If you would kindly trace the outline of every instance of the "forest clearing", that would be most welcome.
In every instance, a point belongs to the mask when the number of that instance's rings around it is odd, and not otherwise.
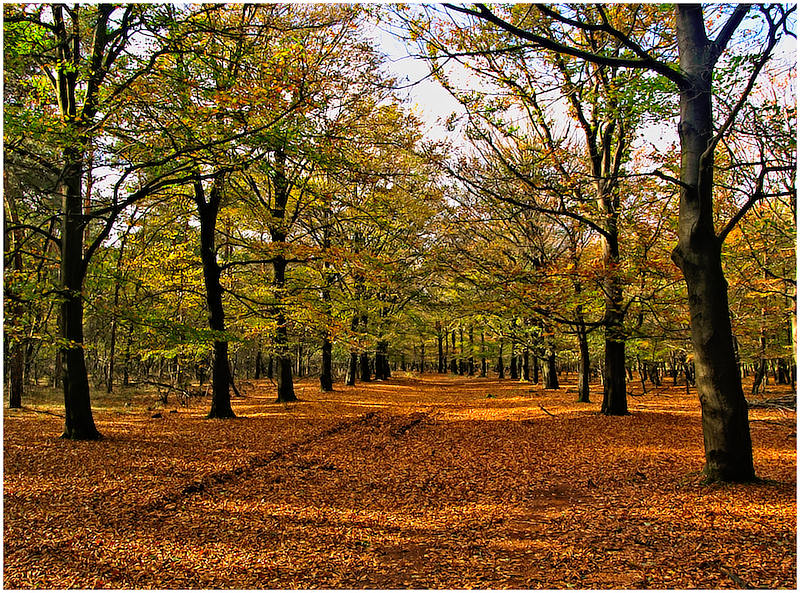
[[[323,393],[309,379],[297,382],[300,402],[277,404],[269,381],[253,381],[234,402],[239,418],[225,421],[205,419],[208,401],[189,399],[187,408],[169,401],[165,407],[132,388],[95,403],[96,419],[104,440],[78,443],[56,438],[64,419],[56,417],[58,405],[43,398],[5,416],[4,588],[375,588],[581,588],[796,588],[795,411],[775,407],[750,410],[755,464],[761,483],[704,485],[701,421],[696,393],[668,385],[631,398],[631,416],[601,416],[595,404],[576,403],[574,376],[559,390],[508,380],[402,373],[392,380]],[[771,387],[763,398],[788,394],[789,387]]]

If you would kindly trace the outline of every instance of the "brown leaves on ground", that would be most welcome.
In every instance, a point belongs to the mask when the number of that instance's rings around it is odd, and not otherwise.
[[[606,418],[597,413],[598,404],[576,404],[574,393],[515,382],[424,375],[319,393],[310,380],[299,384],[300,403],[275,405],[271,386],[256,381],[233,406],[240,418],[224,421],[203,419],[208,403],[199,399],[173,413],[168,406],[157,419],[142,405],[115,408],[112,399],[98,406],[96,421],[105,438],[99,442],[69,442],[58,439],[62,423],[41,401],[22,411],[6,411],[4,423],[4,588],[13,588],[575,588],[796,588],[795,412],[772,408],[751,410],[756,469],[763,482],[744,485],[704,485],[702,437],[697,397],[667,386],[630,399],[631,416]]]

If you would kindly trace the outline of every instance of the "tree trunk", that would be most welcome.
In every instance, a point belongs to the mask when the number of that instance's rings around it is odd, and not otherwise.
[[[332,344],[327,334],[323,337],[322,348],[322,365],[320,377],[320,387],[322,392],[328,392],[333,391],[332,355]]]
[[[581,320],[578,329],[578,343],[580,356],[578,366],[578,380],[577,384],[578,394],[578,401],[582,403],[590,403],[590,361],[588,340],[585,326]]]
[[[390,378],[391,371],[390,371],[388,359],[388,343],[383,340],[379,340],[377,344],[375,358],[375,380],[384,380]]]
[[[514,346],[513,340],[511,345],[510,366],[510,372],[509,377],[513,380],[517,380],[519,379],[517,363],[517,357]]]
[[[222,175],[214,178],[208,200],[206,200],[204,189],[200,180],[196,180],[194,185],[195,195],[194,195],[200,222],[200,231],[201,257],[206,293],[206,301],[208,312],[209,328],[216,333],[213,345],[212,384],[212,400],[208,418],[235,418],[231,405],[230,387],[231,379],[228,352],[228,342],[219,336],[225,331],[224,311],[222,298],[223,290],[220,280],[221,270],[217,262],[215,239],[216,225],[222,194]]]
[[[467,368],[467,362],[465,354],[464,339],[464,335],[463,328],[459,326],[459,349],[458,374],[463,376],[466,372]]]
[[[273,284],[277,303],[275,316],[276,320],[276,328],[274,346],[277,359],[277,380],[277,402],[291,402],[297,400],[293,387],[292,364],[289,348],[287,321],[284,307],[281,301],[285,285],[285,281],[287,262],[284,255],[278,254],[273,259]],[[274,220],[270,228],[271,241],[275,244],[282,244],[286,241],[287,233],[284,227],[285,212],[288,201],[290,189],[285,173],[286,154],[282,147],[278,147],[275,151],[275,163],[273,180],[274,190],[274,207],[271,212]]]
[[[486,354],[485,345],[485,333],[482,329],[481,334],[481,372],[480,377],[486,377],[488,369],[487,366]]]
[[[443,338],[441,330],[438,321],[437,324],[437,338],[438,356],[438,360],[437,371],[441,374],[446,372],[446,360],[444,356],[443,345]]]
[[[672,254],[672,259],[683,272],[688,294],[697,389],[701,404],[706,463],[704,470],[708,480],[747,481],[755,479],[747,406],[736,362],[729,311],[727,287],[721,264],[721,242],[715,232],[713,218],[713,170],[714,160],[711,80],[715,61],[713,46],[706,36],[701,6],[678,4],[676,8],[677,35],[681,70],[689,83],[680,92],[681,185],[678,230],[678,244]]]
[[[458,360],[456,354],[456,333],[454,328],[451,332],[451,345],[452,343],[451,352],[450,369],[452,374],[458,374],[459,367]]]
[[[24,360],[25,351],[23,342],[15,342],[10,348],[9,391],[9,408],[16,409],[21,408],[22,403]]]
[[[84,278],[83,255],[83,242],[84,228],[81,187],[82,161],[79,154],[69,150],[64,152],[66,164],[63,171],[62,232],[61,286],[63,299],[61,306],[61,326],[64,343],[61,347],[62,380],[65,405],[65,423],[62,438],[82,440],[95,440],[100,438],[92,416],[88,377],[84,353],[82,284]]]
[[[606,262],[606,275],[603,281],[603,290],[605,294],[605,313],[604,317],[605,339],[605,363],[603,369],[604,376],[603,385],[603,402],[601,408],[601,412],[606,415],[628,415],[627,402],[625,356],[625,340],[623,324],[624,316],[622,299],[623,295],[620,279],[615,271],[620,262],[615,230],[612,236],[614,240],[605,240],[604,245],[604,258]]]
[[[261,379],[261,376],[263,372],[263,356],[259,345],[256,355],[255,360],[254,379],[257,380]]]
[[[505,377],[504,368],[503,350],[504,342],[503,337],[500,338],[499,347],[498,362],[497,366],[498,374],[498,379],[502,379]]]
[[[545,365],[544,368],[544,389],[559,389],[559,384],[557,371],[555,346],[551,342],[547,344]]]
[[[530,353],[529,349],[526,345],[523,350],[521,368],[522,366],[521,380],[526,382],[530,382]]]
[[[113,380],[115,368],[116,342],[117,331],[119,322],[117,311],[119,304],[119,295],[121,287],[121,283],[119,279],[115,284],[114,293],[112,319],[107,378],[107,393],[112,393],[113,389]],[[123,256],[126,244],[126,239],[127,235],[123,235],[117,262],[117,271],[119,271]]]
[[[276,374],[277,402],[288,402],[297,401],[293,386],[292,361],[289,349],[287,323],[283,309],[279,308],[276,317],[277,324],[274,343],[276,351]],[[286,263],[284,257],[276,257],[273,262],[275,282],[276,287],[282,288],[285,281],[285,271]]]
[[[346,374],[345,383],[348,386],[354,386],[356,383],[356,379],[358,372],[358,353],[351,349],[349,360],[348,370]],[[353,315],[351,322],[351,330],[353,335],[355,335],[358,329],[359,319],[359,315]]]
[[[474,344],[474,331],[473,326],[470,326],[468,332],[469,353],[468,362],[468,376],[474,376],[475,372]]]
[[[368,353],[365,352],[360,354],[360,377],[361,381],[366,382],[371,381],[371,369],[370,358]]]

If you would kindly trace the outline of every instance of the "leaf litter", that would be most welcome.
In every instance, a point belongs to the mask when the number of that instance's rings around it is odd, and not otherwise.
[[[571,393],[518,382],[427,375],[407,376],[353,387],[337,385],[334,393],[318,393],[307,379],[302,402],[276,405],[270,383],[253,381],[245,397],[233,400],[238,418],[227,421],[203,419],[208,402],[197,398],[186,408],[154,418],[144,396],[124,415],[105,405],[94,415],[104,440],[85,443],[59,440],[60,419],[47,413],[48,402],[35,402],[21,411],[6,410],[4,421],[4,588],[188,588],[282,589],[287,588],[421,588],[546,589],[796,588],[796,418],[794,410],[755,407],[750,413],[758,484],[710,485],[702,482],[702,433],[697,396],[667,386],[631,399],[629,417],[603,417],[595,404],[578,404]]]

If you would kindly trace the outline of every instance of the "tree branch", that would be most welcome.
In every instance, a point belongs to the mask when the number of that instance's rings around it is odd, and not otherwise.
[[[729,233],[756,203],[767,196],[763,193],[763,186],[767,174],[775,172],[792,172],[796,170],[796,166],[782,166],[764,167],[759,175],[756,186],[756,190],[739,211],[735,214],[718,235],[718,239],[721,245]]]
[[[605,56],[582,50],[562,44],[520,28],[498,17],[483,4],[475,4],[476,9],[471,9],[452,4],[444,3],[445,7],[456,12],[476,17],[492,24],[519,38],[529,41],[544,49],[579,58],[600,65],[629,68],[648,69],[662,75],[674,83],[680,88],[688,87],[688,82],[684,76],[665,63],[656,60],[639,47],[639,50],[647,57],[637,60]],[[581,26],[577,20],[574,26]],[[621,32],[616,32],[621,36]]]

